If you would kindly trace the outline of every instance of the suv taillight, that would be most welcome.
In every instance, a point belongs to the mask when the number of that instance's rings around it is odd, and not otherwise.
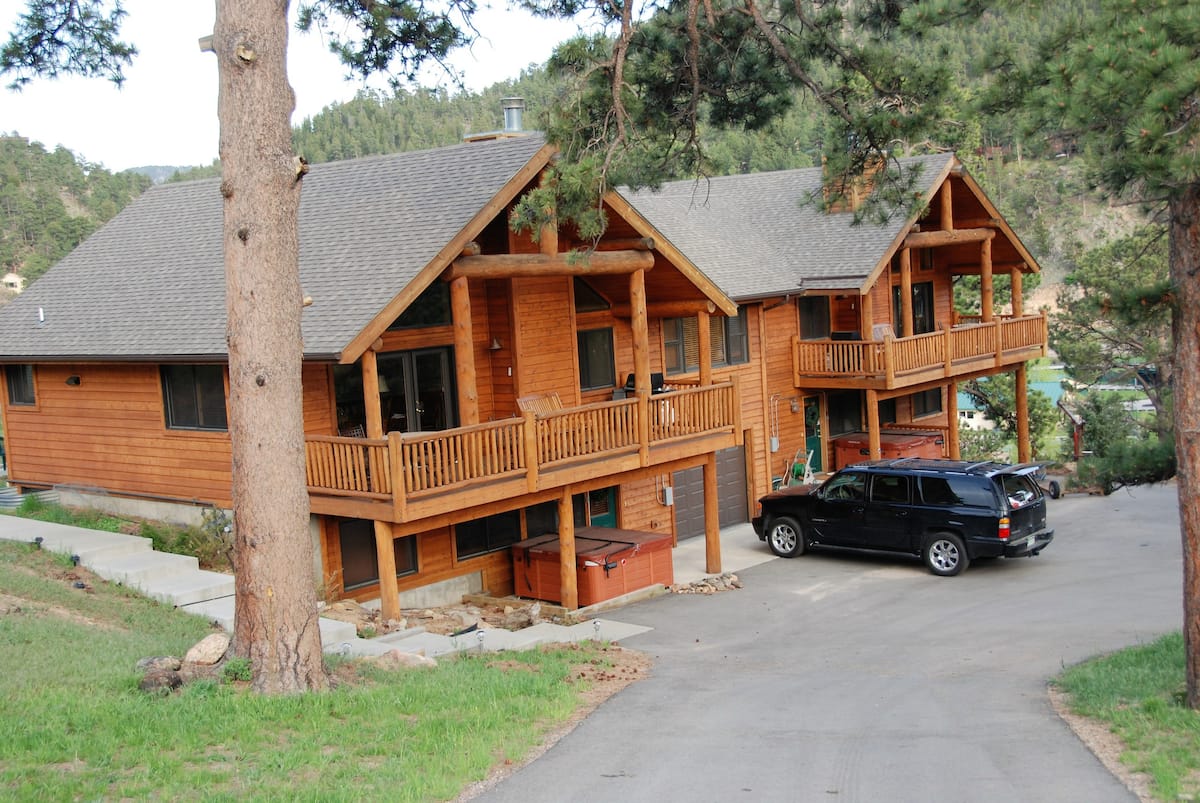
[[[1002,540],[1006,540],[1010,537],[1011,529],[1010,519],[1007,517],[1003,517],[999,519],[998,530],[998,537]]]

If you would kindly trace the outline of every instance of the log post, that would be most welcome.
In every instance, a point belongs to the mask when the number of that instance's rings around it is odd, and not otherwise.
[[[459,276],[450,283],[457,387],[460,419],[464,427],[479,424],[479,407],[475,360],[475,354],[468,278]]]
[[[1015,369],[1015,386],[1014,391],[1016,406],[1018,463],[1025,463],[1030,461],[1032,452],[1031,448],[1028,412],[1028,402],[1027,371],[1026,366],[1023,362]]]
[[[710,322],[711,318],[707,311],[702,311],[697,314],[698,338],[699,379],[701,385],[710,385],[712,381],[711,336]]]
[[[950,178],[948,176],[940,187],[940,228],[945,231],[949,231],[954,229],[952,202],[952,191]]]
[[[391,432],[387,434],[393,502],[393,513],[395,521],[405,521],[407,517],[407,486],[404,469],[401,433]]]
[[[1011,305],[1013,317],[1021,317],[1023,314],[1023,275],[1017,267],[1013,267],[1010,272],[1011,296]]]
[[[900,279],[901,313],[901,337],[909,337],[913,335],[912,282],[911,269],[911,248],[903,247],[900,253]]]
[[[577,610],[579,606],[574,518],[570,486],[566,486],[558,500],[557,508],[559,525],[558,529],[560,548],[560,575],[561,605],[568,610]]]
[[[860,296],[860,336],[863,341],[868,341],[872,339],[872,331],[874,320],[874,315],[872,293],[870,289]]]
[[[706,559],[706,574],[719,574],[722,570],[718,497],[717,464],[715,453],[709,453],[703,466],[703,485]]]
[[[630,288],[631,324],[633,340],[634,371],[635,377],[635,393],[646,394],[650,393],[649,380],[650,371],[649,354],[649,339],[646,306],[645,273],[641,269],[630,274]]]
[[[524,423],[524,441],[525,461],[527,480],[527,488],[530,493],[536,492],[539,481],[539,471],[536,415],[531,411],[527,410],[522,412]]]
[[[952,327],[949,323],[944,326],[943,354],[944,360],[944,374],[947,378],[953,376],[953,361],[954,357],[953,350],[953,342]]]
[[[992,238],[988,237],[982,240],[980,248],[981,292],[981,318],[983,322],[991,322],[993,318],[994,291],[993,286],[992,245]]]
[[[870,460],[881,460],[881,437],[879,421],[878,392],[872,389],[866,389],[867,425],[869,441]]]
[[[948,419],[947,442],[947,455],[950,459],[957,460],[961,459],[961,452],[959,434],[958,413],[957,382],[951,381],[947,387],[947,413]]]
[[[891,388],[895,385],[896,376],[895,367],[895,356],[893,346],[894,339],[890,337],[885,337],[883,343],[883,353],[885,377],[886,387]]]
[[[400,618],[400,609],[392,524],[388,522],[376,520],[374,523],[380,591],[381,614],[384,621]]]
[[[376,351],[372,348],[364,352],[361,358],[361,364],[365,417],[365,429],[368,438],[377,439],[383,437],[383,427]]]

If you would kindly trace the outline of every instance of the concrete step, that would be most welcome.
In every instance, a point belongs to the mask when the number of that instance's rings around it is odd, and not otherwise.
[[[144,580],[140,590],[148,596],[159,601],[179,607],[224,597],[232,597],[235,592],[235,579],[232,575],[204,570],[197,570],[161,577],[155,576]]]
[[[319,622],[322,644],[325,651],[336,651],[336,647],[358,638],[355,626],[351,623],[320,617]]]
[[[208,621],[214,623],[231,634],[234,628],[235,601],[233,595],[179,606],[180,610],[203,617]]]
[[[41,548],[68,555],[79,555],[82,564],[90,569],[94,559],[152,551],[151,539],[117,533],[89,530],[48,522],[18,518],[6,518],[5,527],[0,536],[8,540],[30,543],[41,537]]]
[[[198,561],[195,557],[150,551],[139,553],[95,560],[89,568],[106,579],[143,591],[151,583],[161,588],[175,576],[187,572],[198,572]]]

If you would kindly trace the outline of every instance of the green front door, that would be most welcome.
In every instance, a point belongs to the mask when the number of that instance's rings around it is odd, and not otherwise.
[[[804,401],[805,445],[806,450],[812,454],[811,470],[815,472],[823,471],[821,436],[821,422],[820,401],[819,397],[806,397]]]

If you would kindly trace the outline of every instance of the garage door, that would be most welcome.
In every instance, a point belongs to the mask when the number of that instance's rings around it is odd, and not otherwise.
[[[720,527],[725,527],[748,521],[747,488],[744,451],[744,447],[734,447],[717,452],[717,489]],[[680,540],[704,535],[703,468],[697,467],[674,473],[673,477],[676,537]]]

